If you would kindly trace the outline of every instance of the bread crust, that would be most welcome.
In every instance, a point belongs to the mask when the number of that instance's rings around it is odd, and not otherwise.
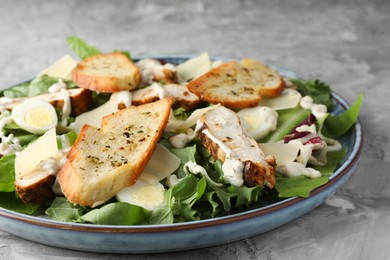
[[[278,96],[283,90],[285,85],[283,79],[278,73],[267,66],[251,59],[247,59],[240,62],[232,61],[221,65],[215,68],[194,80],[189,82],[188,89],[202,99],[214,104],[219,103],[224,106],[235,109],[245,108],[257,106],[263,96]]]
[[[72,74],[73,81],[80,87],[100,92],[115,92],[125,90],[131,90],[136,88],[139,86],[141,79],[141,71],[128,57],[121,53],[100,54],[87,58],[80,62],[73,71]]]
[[[57,178],[64,194],[70,202],[84,206],[95,207],[107,201],[122,189],[135,183],[152,155],[157,142],[160,138],[167,123],[173,99],[163,99],[156,102],[136,107],[134,106],[119,111],[103,118],[101,128],[85,125],[75,143],[67,155],[68,160],[58,173]],[[150,118],[150,123],[146,120]]]

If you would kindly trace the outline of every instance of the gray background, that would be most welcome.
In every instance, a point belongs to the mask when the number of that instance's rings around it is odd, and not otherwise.
[[[265,234],[226,245],[184,252],[134,256],[95,254],[54,248],[23,240],[0,230],[0,259],[166,259],[379,259],[390,259],[390,173],[389,117],[390,71],[390,1],[338,1],[334,0],[318,1],[301,0],[293,1],[181,1],[175,0],[153,1],[14,1],[0,0],[0,87],[5,87],[29,78],[65,54],[70,52],[65,40],[67,36],[76,35],[106,51],[117,49],[130,50],[133,55],[158,54],[195,54],[207,51],[210,55],[232,58],[253,57],[267,63],[281,66],[310,78],[319,78],[329,84],[349,102],[353,102],[358,94],[363,92],[365,96],[361,116],[365,131],[365,144],[358,169],[347,183],[331,199],[308,214],[284,226]]]

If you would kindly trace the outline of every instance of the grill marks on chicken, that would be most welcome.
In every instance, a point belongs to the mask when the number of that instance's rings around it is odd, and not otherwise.
[[[264,185],[273,188],[275,184],[275,161],[274,157],[266,157],[262,150],[260,149],[255,140],[246,136],[241,126],[240,121],[235,112],[225,107],[221,106],[204,114],[200,120],[200,123],[203,124],[202,129],[199,134],[199,138],[203,144],[208,150],[215,160],[221,160],[224,164],[233,165],[242,164],[232,169],[231,167],[224,169],[225,181],[228,175],[234,178],[242,173],[243,180],[247,186]],[[235,164],[227,163],[230,161],[235,161]],[[225,171],[235,171],[233,173]]]

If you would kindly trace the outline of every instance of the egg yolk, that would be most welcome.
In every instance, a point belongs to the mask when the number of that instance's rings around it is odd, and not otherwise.
[[[26,124],[37,127],[43,127],[51,124],[54,122],[52,113],[48,110],[43,108],[36,108],[29,111],[25,114],[25,120]]]

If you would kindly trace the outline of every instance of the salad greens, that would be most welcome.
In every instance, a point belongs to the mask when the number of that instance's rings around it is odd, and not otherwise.
[[[223,180],[221,161],[215,160],[196,138],[183,148],[175,148],[167,140],[176,133],[165,132],[159,143],[167,148],[182,161],[175,173],[180,182],[168,188],[165,193],[165,206],[153,211],[128,203],[118,202],[114,199],[95,209],[72,204],[63,197],[57,197],[52,201],[50,206],[24,204],[16,195],[14,186],[15,176],[14,165],[16,154],[4,156],[0,159],[0,207],[27,214],[34,214],[40,207],[44,207],[46,213],[51,219],[70,222],[116,225],[156,224],[166,224],[218,217],[268,205],[286,198],[295,196],[308,197],[312,190],[328,182],[328,179],[345,157],[347,153],[346,149],[327,153],[327,164],[323,166],[309,166],[321,172],[322,177],[310,179],[304,176],[292,177],[287,177],[277,174],[275,189],[259,186],[252,187],[227,185]],[[362,102],[361,94],[352,106],[340,115],[327,115],[321,122],[317,122],[317,128],[321,130],[322,135],[331,138],[338,138],[347,132],[357,120]],[[311,111],[298,107],[278,111],[278,128],[259,142],[275,142],[281,140],[310,115]],[[1,92],[0,96],[11,98],[29,97],[48,92],[48,88],[59,80],[46,75],[41,75],[29,82],[24,83]],[[326,105],[330,110],[335,106],[332,102],[330,87],[324,83],[317,80],[290,79],[302,95],[311,95],[316,103]],[[77,37],[69,37],[67,41],[71,49],[82,59],[102,53],[97,48],[88,44]],[[5,134],[12,134],[20,139],[20,143],[23,147],[40,136],[31,134],[12,122],[5,125],[3,130]],[[176,108],[173,114],[176,118],[183,120],[187,119],[191,112],[183,108]],[[191,172],[190,168],[185,166],[189,161],[202,165],[206,173]],[[95,107],[103,103],[110,97],[94,93]],[[65,135],[72,145],[78,136],[75,132],[71,131]],[[68,88],[77,87],[72,81],[67,80]],[[57,144],[59,149],[63,148],[61,138],[58,137]],[[127,56],[131,59],[130,53],[123,51]]]
[[[307,96],[307,95],[312,97],[315,103],[320,104],[325,104],[329,111],[333,108],[333,104],[331,98],[331,90],[329,86],[322,82],[318,80],[312,80],[294,79],[290,79],[291,82],[296,86],[298,91],[303,95],[301,96]]]
[[[84,59],[98,54],[102,54],[100,53],[102,52],[95,47],[86,43],[86,42],[75,36],[72,36],[67,38],[67,43],[74,53],[80,57],[80,59]]]
[[[49,87],[58,82],[58,78],[47,76],[49,75],[40,75],[31,81],[23,83],[17,86],[7,89],[2,92],[2,96],[10,98],[27,97],[31,97],[36,96],[42,94],[48,93]],[[78,86],[70,80],[62,79],[67,84],[68,88],[74,88]]]
[[[10,192],[14,191],[15,173],[14,167],[15,157],[16,159],[15,153],[11,155],[5,156],[0,159],[0,167],[1,171],[0,178],[0,192]]]

